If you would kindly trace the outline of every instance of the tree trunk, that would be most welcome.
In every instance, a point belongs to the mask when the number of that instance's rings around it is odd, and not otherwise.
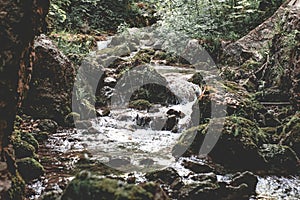
[[[17,107],[23,98],[25,92],[28,88],[28,83],[30,79],[30,75],[32,68],[32,63],[34,58],[33,45],[33,39],[45,26],[45,17],[48,11],[49,4],[49,0],[31,0],[27,1],[11,0],[0,0],[0,82],[0,144],[1,158],[0,169],[1,177],[0,182],[1,182],[6,178],[7,183],[9,183],[9,175],[3,175],[9,171],[13,176],[15,172],[12,149],[9,144],[9,137],[13,130],[13,125]],[[0,198],[8,199],[2,195],[11,187],[9,186],[3,188],[5,189],[0,188]]]

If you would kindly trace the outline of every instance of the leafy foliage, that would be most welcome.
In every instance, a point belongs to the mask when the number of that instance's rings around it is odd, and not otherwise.
[[[164,28],[171,30],[181,31],[191,37],[200,39],[200,43],[208,50],[212,57],[216,59],[219,57],[221,46],[221,41],[230,41],[238,39],[260,24],[274,12],[281,4],[284,0],[272,0],[270,1],[264,0],[187,0],[145,0],[154,6],[157,11],[156,15],[161,19],[159,22]]]
[[[50,11],[48,16],[51,30],[61,31],[63,30],[80,32],[84,33],[88,33],[92,30],[103,31],[116,31],[119,25],[125,23],[135,26],[145,26],[146,24],[147,13],[143,13],[141,9],[139,9],[138,5],[134,4],[134,0],[112,0],[108,1],[104,0],[53,0],[50,7]]]
[[[148,0],[156,5],[157,13],[161,18],[161,24],[172,29],[181,30],[192,36],[199,37],[218,37],[231,39],[235,39],[240,37],[259,24],[273,13],[283,1],[279,0],[265,1],[267,0],[239,0],[241,1],[233,0],[169,0],[165,1],[161,0]]]

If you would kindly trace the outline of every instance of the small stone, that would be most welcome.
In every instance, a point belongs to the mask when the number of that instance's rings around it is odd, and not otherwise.
[[[193,161],[188,161],[184,160],[183,162],[183,166],[188,169],[196,173],[207,173],[212,172],[215,170],[212,167],[207,164]]]

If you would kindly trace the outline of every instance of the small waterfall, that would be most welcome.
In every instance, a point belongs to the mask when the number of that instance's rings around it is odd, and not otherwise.
[[[194,70],[170,66],[164,66],[156,65],[152,67],[167,80],[167,88],[180,99],[180,103],[176,105],[165,105],[155,104],[147,111],[141,111],[128,108],[113,108],[109,116],[97,118],[93,122],[93,127],[99,132],[95,134],[87,134],[85,130],[82,132],[78,131],[77,136],[83,140],[87,145],[87,150],[93,154],[93,158],[101,161],[108,164],[112,158],[124,159],[130,162],[133,168],[127,170],[142,170],[145,168],[144,164],[145,159],[154,163],[150,168],[161,168],[169,165],[175,160],[171,152],[173,147],[177,142],[182,132],[191,126],[191,119],[192,109],[195,102],[200,91],[199,87],[188,81],[194,73]],[[166,124],[168,124],[171,117],[176,123],[176,130],[167,130]],[[166,113],[171,112],[182,113],[176,117]]]

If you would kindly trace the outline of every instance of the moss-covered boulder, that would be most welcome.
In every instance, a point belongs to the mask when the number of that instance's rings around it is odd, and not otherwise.
[[[43,119],[38,122],[38,127],[41,131],[45,131],[51,133],[56,133],[57,129],[58,129],[58,125],[56,121],[49,119]]]
[[[212,104],[218,108],[214,109],[219,111],[217,112],[224,112],[223,116],[227,116],[234,115],[242,117],[259,122],[263,125],[264,121],[262,115],[266,113],[266,111],[262,105],[252,97],[252,96],[244,87],[237,83],[232,81],[225,81],[223,82],[215,82],[206,87],[205,93],[199,97],[198,104],[200,113],[195,112],[192,114],[200,114],[200,123],[207,121],[207,119],[211,117],[212,113]],[[190,80],[198,84],[203,82],[200,75],[195,74],[193,79]]]
[[[36,118],[48,118],[53,119],[60,124],[64,124],[64,118],[71,110],[71,103],[73,87],[75,76],[75,68],[71,62],[55,45],[46,35],[42,35],[37,37],[36,37],[34,45],[35,51],[34,68],[30,85],[30,89],[24,102],[23,103],[23,109],[25,113]]]
[[[297,154],[299,157],[300,155],[300,112],[297,112],[296,114],[292,116],[290,120],[288,121],[284,127],[282,132],[279,137],[280,137],[280,143],[291,147]]]
[[[296,154],[290,147],[282,145],[274,144],[265,144],[261,146],[259,150],[259,154],[265,159],[267,168],[269,172],[282,173],[300,172],[300,163],[299,159]]]
[[[92,176],[88,173],[80,173],[80,175],[70,182],[65,191],[61,199],[64,200],[76,199],[77,200],[87,200],[85,199],[94,200],[102,199],[105,200],[115,200],[119,199],[126,200],[165,200],[169,198],[166,195],[157,184],[152,183],[148,183],[140,185],[128,184],[119,180],[106,178],[101,178],[94,176]]]
[[[46,141],[49,137],[49,133],[44,131],[38,131],[40,132],[35,132],[32,134],[37,141],[40,142]]]
[[[248,169],[260,168],[264,162],[258,152],[259,147],[267,140],[267,135],[252,121],[241,117],[231,116],[230,117],[214,119],[210,121],[210,124],[206,124],[191,128],[182,134],[177,145],[174,146],[173,151],[173,156],[179,156],[181,152],[185,155],[198,155],[203,142],[207,134],[208,129],[210,129],[210,138],[217,137],[220,132],[220,138],[214,138],[217,142],[213,149],[208,153],[215,162],[222,164],[231,168]],[[211,143],[208,143],[204,148],[210,149]],[[185,148],[188,150],[184,152]]]
[[[31,133],[23,132],[20,134],[20,139],[26,142],[31,145],[35,148],[35,152],[37,152],[39,147],[39,146],[38,142],[35,138]]]
[[[17,164],[18,170],[23,179],[27,182],[28,182],[34,179],[38,178],[42,175],[44,174],[44,169],[42,165],[39,162],[32,158],[22,158],[24,159],[17,160]]]
[[[74,127],[76,122],[79,120],[80,120],[80,114],[76,112],[72,112],[68,114],[65,118],[65,123],[67,126]]]
[[[131,101],[129,104],[129,108],[131,108],[139,110],[149,110],[151,108],[152,104],[148,101],[143,99],[138,99],[140,100]]]
[[[16,158],[34,157],[35,155],[36,150],[34,146],[33,146],[27,142],[23,140],[22,140],[18,137],[11,139],[15,153]]]

